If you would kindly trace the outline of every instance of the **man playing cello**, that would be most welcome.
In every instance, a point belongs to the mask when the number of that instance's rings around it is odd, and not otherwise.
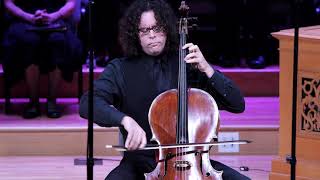
[[[172,10],[168,4],[162,0],[135,0],[127,10],[120,22],[120,30],[119,35],[120,43],[127,57],[112,60],[106,67],[103,73],[94,83],[94,122],[101,126],[107,127],[114,126],[119,126],[125,140],[125,147],[129,150],[134,150],[143,147],[149,143],[152,135],[148,119],[148,111],[153,100],[161,93],[167,90],[177,88],[178,70],[177,51],[178,47],[178,35],[176,25],[176,19]],[[202,54],[198,46],[188,42],[183,48],[188,50],[189,54],[184,59],[188,64],[192,64],[197,68],[192,68],[188,67],[188,79],[190,86],[200,88],[206,91],[212,95],[216,101],[219,109],[237,113],[243,112],[245,108],[244,98],[239,89],[234,83],[220,72],[211,67]],[[147,150],[149,151],[128,151],[124,152],[124,156],[119,165],[109,173],[106,179],[110,180],[131,179],[144,179],[144,174],[153,170],[156,166],[155,151]],[[221,163],[211,160],[212,167],[218,170],[223,170],[223,180],[250,179],[231,168]],[[86,119],[88,116],[87,108],[88,106],[88,95],[86,92],[81,99],[80,108],[80,115]]]

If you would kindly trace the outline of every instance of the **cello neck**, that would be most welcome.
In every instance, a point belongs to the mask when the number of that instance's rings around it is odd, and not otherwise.
[[[180,39],[179,50],[179,64],[178,85],[178,119],[176,127],[177,132],[176,141],[177,144],[184,144],[189,142],[188,137],[188,119],[187,121],[188,113],[188,105],[187,80],[186,63],[184,59],[186,55],[186,49],[182,49],[182,48],[186,43],[186,39],[188,31],[187,16],[187,12],[186,12],[188,8],[182,6],[180,7],[182,16],[181,17],[179,21],[179,35]]]

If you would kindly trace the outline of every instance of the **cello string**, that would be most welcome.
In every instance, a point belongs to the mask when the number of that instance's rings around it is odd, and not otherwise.
[[[179,64],[178,68],[179,66],[178,77],[178,90],[177,97],[178,95],[177,100],[177,109],[178,107],[177,111],[178,115],[176,127],[176,142],[178,145],[179,141],[179,138],[180,134],[178,126],[179,126],[179,119],[180,115],[179,113],[180,105],[179,98],[180,100],[179,95],[180,97],[179,93],[181,84],[180,80],[180,76],[181,58],[182,54],[181,53],[181,19],[179,22],[179,33],[180,37],[179,52],[179,57],[178,61]],[[179,148],[176,148],[176,154],[179,153]],[[177,171],[175,171],[175,178],[177,175]],[[177,160],[180,157],[176,157]]]
[[[186,139],[187,135],[187,109],[186,109],[188,101],[187,103],[186,99],[187,101],[187,97],[186,90],[187,92],[186,85],[186,62],[183,60],[183,104],[184,102],[183,107],[183,126],[184,126],[182,131],[184,134],[184,140],[188,140]],[[186,35],[184,34],[183,44],[185,45],[186,43]],[[184,59],[186,55],[186,50],[184,50],[183,53],[183,59]],[[184,158],[186,154],[184,150],[183,155]],[[185,168],[184,167],[183,172],[185,172]],[[187,173],[184,173],[184,177],[186,174]],[[185,141],[184,143],[186,143]]]
[[[179,84],[178,88],[179,86],[178,98],[179,96],[178,101],[178,107],[179,105],[178,111],[179,115],[178,113],[178,127],[177,125],[178,133],[178,143],[180,143],[179,141],[181,136],[179,128],[179,121],[181,118],[180,109],[181,111],[181,104],[180,100],[181,96],[180,92],[181,90],[181,74],[182,58],[182,33],[181,31],[180,33],[180,45],[179,52],[180,50],[179,55]],[[180,153],[180,148],[177,148],[177,153],[181,154]],[[180,21],[180,32],[181,30],[181,27],[182,23],[180,19]],[[181,157],[176,158],[178,159]]]
[[[182,104],[182,129],[181,131],[183,135],[182,134],[183,138],[183,143],[185,143],[185,136],[184,131],[185,119],[184,114],[185,116],[185,108],[184,110],[185,105],[184,102],[185,104],[184,97],[185,99],[184,94],[185,96],[184,91],[185,93],[184,85],[185,81],[184,77],[185,79],[184,68],[185,63],[186,62],[182,61],[182,95],[181,102],[182,100],[181,106]],[[182,59],[184,59],[185,55],[184,50],[182,50],[182,55],[183,53]],[[183,159],[184,155],[184,152],[182,148],[182,154],[181,158]],[[185,44],[184,33],[183,35],[183,45]],[[184,169],[182,166],[182,175],[184,175]]]
[[[185,141],[184,126],[185,125],[184,120],[185,113],[184,104],[185,106],[184,97],[184,93],[185,89],[184,88],[185,80],[184,67],[185,63],[184,59],[185,55],[185,50],[182,49],[181,66],[181,78],[182,82],[181,87],[181,96],[180,100],[181,108],[181,123],[180,121],[181,128],[180,126],[181,130],[180,131],[182,135],[182,143],[186,143],[183,141]],[[182,35],[182,46],[184,46],[185,42],[185,34],[183,30]],[[183,147],[182,149],[181,147],[180,152],[183,155],[180,157],[181,163],[184,157],[183,154]],[[182,166],[182,170],[181,172],[183,176],[184,174],[183,175],[184,170]],[[184,25],[185,24],[181,25],[184,26]],[[184,23],[183,21],[182,23]]]

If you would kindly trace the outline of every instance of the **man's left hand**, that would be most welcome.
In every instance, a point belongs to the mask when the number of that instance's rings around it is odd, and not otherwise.
[[[206,60],[203,55],[198,46],[193,44],[194,43],[187,43],[181,48],[186,49],[190,50],[189,51],[189,54],[183,59],[187,62],[185,63],[193,63],[197,69],[198,69],[202,72],[206,73],[206,74],[209,78],[213,75],[214,71],[214,70],[211,66]]]

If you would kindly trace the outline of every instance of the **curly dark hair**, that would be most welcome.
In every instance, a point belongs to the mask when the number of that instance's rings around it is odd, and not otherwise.
[[[177,51],[178,43],[178,37],[176,23],[176,17],[171,7],[163,0],[136,0],[129,6],[126,12],[120,21],[119,26],[119,41],[122,47],[124,54],[129,57],[136,56],[140,55],[142,53],[142,49],[140,44],[139,35],[138,36],[139,30],[138,31],[141,15],[144,12],[152,10],[155,14],[155,18],[158,24],[159,25],[164,28],[164,32],[166,33],[167,37],[166,44],[164,48],[163,54],[167,54],[172,53]]]

